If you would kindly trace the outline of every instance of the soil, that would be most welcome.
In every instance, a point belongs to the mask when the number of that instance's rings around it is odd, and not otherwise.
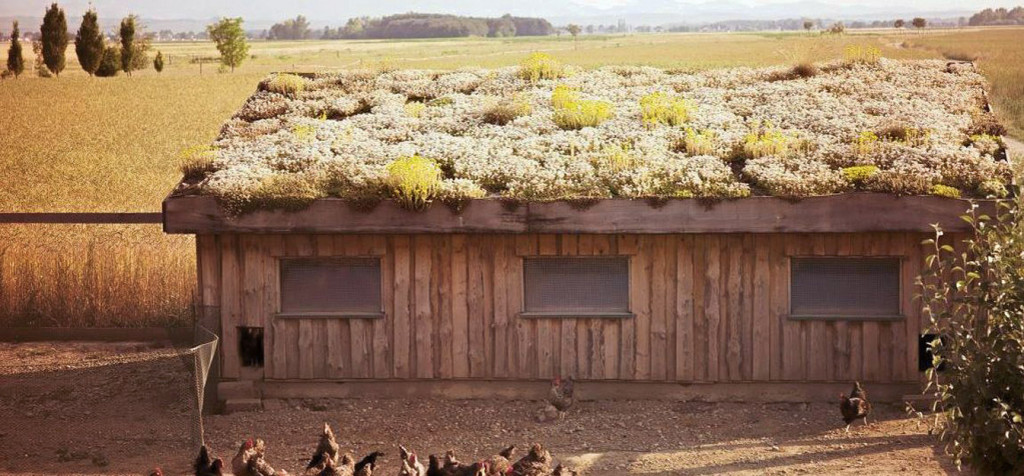
[[[267,400],[264,411],[205,417],[206,442],[228,463],[242,440],[255,435],[268,441],[267,461],[294,474],[305,467],[324,421],[332,424],[342,448],[359,456],[378,449],[387,453],[377,474],[398,474],[397,444],[402,444],[423,456],[453,448],[463,461],[482,459],[515,442],[522,454],[531,442],[543,443],[557,459],[589,475],[820,474],[937,474],[957,472],[920,419],[907,416],[902,406],[876,404],[869,424],[856,423],[846,435],[835,403],[786,404],[637,401],[580,401],[563,420],[540,424],[532,419],[541,404],[537,401],[406,400],[385,398],[350,400]],[[0,474],[147,474],[156,466],[168,474],[186,474],[197,450],[190,441],[194,406],[187,360],[178,357],[174,348],[135,343],[0,343]],[[585,382],[577,387],[585,398]]]

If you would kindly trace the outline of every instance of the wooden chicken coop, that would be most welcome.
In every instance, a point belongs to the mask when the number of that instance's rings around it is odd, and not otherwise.
[[[913,297],[934,222],[953,234],[968,231],[960,217],[968,207],[967,201],[935,197],[895,197],[883,194],[857,193],[790,201],[762,196],[708,205],[697,200],[673,200],[657,208],[643,201],[604,200],[583,211],[564,203],[531,203],[512,208],[491,199],[472,203],[458,215],[440,204],[418,213],[384,202],[371,212],[355,211],[341,200],[323,198],[301,212],[263,211],[231,218],[208,196],[169,197],[164,206],[166,232],[196,234],[202,320],[222,334],[221,381],[253,380],[264,396],[349,396],[366,391],[467,396],[527,396],[554,376],[574,375],[592,397],[830,398],[851,379],[871,384],[877,399],[911,393],[920,380],[922,315]]]

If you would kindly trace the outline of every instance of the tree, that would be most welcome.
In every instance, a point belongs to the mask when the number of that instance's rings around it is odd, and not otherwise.
[[[896,19],[894,23],[894,28],[899,29],[903,28],[905,25],[905,21],[902,19]]]
[[[119,30],[119,34],[121,46],[121,69],[129,76],[131,76],[133,62],[135,50],[134,46],[136,30],[135,17],[131,15],[122,19]]]
[[[846,33],[845,32],[845,25],[841,22],[837,22],[829,28],[829,32],[837,35]]]
[[[304,16],[299,15],[294,19],[288,19],[281,23],[274,24],[271,28],[269,34],[269,39],[288,40],[299,40],[308,38],[310,33],[309,22]]]
[[[98,25],[98,16],[95,10],[91,9],[84,14],[82,22],[75,39],[75,49],[77,57],[82,68],[92,77],[98,67],[103,55],[104,47],[104,36]]]
[[[221,64],[230,68],[232,73],[236,67],[241,65],[245,58],[248,56],[249,48],[244,31],[242,27],[243,20],[240,16],[236,18],[223,18],[218,22],[207,27],[208,32],[211,40],[215,42],[217,48],[221,55]]]
[[[164,65],[164,60],[161,51],[158,51],[154,60],[153,65],[154,69],[159,73],[163,71]]]
[[[16,78],[24,71],[24,62],[21,43],[19,38],[20,34],[18,22],[14,20],[11,36],[11,43],[8,50],[7,67],[8,71],[14,74]]]
[[[566,28],[568,32],[572,35],[574,44],[574,50],[576,47],[576,43],[577,37],[581,31],[581,26],[574,24],[569,24]]]
[[[927,26],[927,22],[925,18],[917,17],[912,20],[912,25],[919,30],[924,28]]]
[[[803,23],[803,28],[807,31],[809,32],[814,26],[814,22],[813,22],[809,20],[805,20]]]
[[[65,68],[65,53],[69,40],[65,12],[54,2],[46,12],[41,27],[41,36],[43,61],[47,69],[55,75],[59,77],[60,72]]]
[[[121,69],[121,60],[120,47],[116,45],[106,46],[98,67],[95,73],[97,77],[112,77],[117,75]]]

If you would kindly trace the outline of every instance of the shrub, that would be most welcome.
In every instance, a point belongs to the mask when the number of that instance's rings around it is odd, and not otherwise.
[[[879,62],[882,56],[881,48],[871,45],[847,45],[844,50],[844,58],[848,63],[869,64],[875,64]]]
[[[278,74],[267,82],[266,86],[266,90],[281,94],[294,95],[304,90],[306,85],[306,79],[300,76],[292,74]]]
[[[532,108],[529,103],[518,97],[513,97],[500,100],[493,105],[486,108],[482,113],[482,120],[487,123],[498,125],[505,125],[519,117],[528,115],[532,112]]]
[[[716,151],[717,135],[713,130],[704,130],[699,132],[692,128],[687,128],[682,141],[682,145],[681,149],[688,154],[696,156],[707,155],[714,155]]]
[[[973,209],[965,219],[973,226],[973,232],[958,250],[941,242],[943,232],[936,226],[936,238],[925,242],[933,249],[919,282],[924,314],[929,320],[929,333],[941,336],[931,342],[934,366],[943,365],[943,371],[928,370],[926,393],[937,399],[931,407],[936,416],[931,425],[958,466],[966,461],[981,474],[1017,474],[1024,465],[1024,322],[1021,315],[1024,304],[1024,280],[1021,273],[1024,262],[1024,212],[1018,197],[1014,202],[999,203],[996,219],[978,215]]]
[[[791,73],[794,77],[801,78],[810,78],[816,76],[819,72],[817,66],[812,63],[808,62],[804,62],[796,65],[792,68]]]
[[[744,155],[748,158],[759,158],[769,156],[786,156],[790,151],[794,142],[793,138],[776,128],[770,122],[763,125],[758,124],[753,131],[747,134],[744,139],[743,149]]]
[[[552,80],[560,78],[564,76],[564,68],[561,63],[553,59],[550,55],[543,53],[533,53],[519,64],[519,77],[532,82],[536,82],[543,79]]]
[[[430,200],[440,190],[442,173],[441,169],[434,160],[416,155],[412,156],[399,158],[387,165],[388,183],[394,197],[405,207],[412,210],[421,210],[429,204]]]
[[[551,100],[554,111],[553,120],[561,128],[567,130],[577,130],[586,127],[594,127],[613,116],[613,110],[610,102],[595,100],[580,100],[576,91],[566,86],[558,85],[553,92]]]
[[[929,194],[942,197],[951,198],[960,198],[961,194],[960,190],[956,188],[941,184],[936,184],[931,186],[929,190]]]
[[[96,76],[103,77],[111,77],[115,76],[119,73],[121,68],[120,57],[120,48],[116,46],[109,46],[104,49],[102,58],[98,67],[95,73]]]
[[[640,104],[643,123],[649,125],[666,124],[673,126],[679,126],[686,122],[689,118],[693,108],[685,99],[673,97],[661,92],[657,92],[646,95],[640,99]]]
[[[161,51],[158,51],[155,57],[153,64],[154,69],[160,74],[163,70],[165,65],[163,56]]]
[[[208,145],[198,145],[184,149],[179,155],[179,168],[186,180],[195,180],[204,178],[210,172],[214,171],[214,161],[216,157],[216,149]]]
[[[877,149],[879,138],[874,132],[868,131],[862,131],[859,135],[854,144],[854,150],[855,154],[862,157],[870,155],[876,151]]]
[[[849,182],[854,185],[860,185],[864,183],[878,172],[878,167],[873,165],[862,165],[860,166],[853,166],[842,169],[843,177]]]

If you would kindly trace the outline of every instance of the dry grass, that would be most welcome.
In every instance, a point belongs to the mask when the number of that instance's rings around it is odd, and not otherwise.
[[[746,65],[759,66],[841,58],[848,45],[880,47],[883,56],[897,58],[936,57],[939,52],[898,46],[906,39],[871,33],[829,37],[811,37],[799,34],[683,34],[583,37],[575,47],[571,38],[459,39],[455,40],[254,42],[253,57],[234,74],[216,74],[216,65],[191,63],[189,58],[217,56],[212,43],[155,44],[164,54],[167,66],[161,75],[151,71],[109,79],[90,78],[79,69],[69,48],[67,69],[58,80],[35,78],[30,74],[0,83],[0,211],[154,211],[180,176],[180,154],[183,149],[208,142],[269,71],[318,71],[362,66],[447,69],[470,65],[488,67],[516,65],[532,52],[545,52],[558,61],[575,65],[642,64],[691,70]],[[194,280],[193,242],[190,237],[162,236],[156,226],[0,226],[0,325],[130,325],[187,324]],[[1020,67],[1024,30],[988,30],[975,33],[915,35],[912,41],[952,50],[954,46],[981,51],[982,67],[993,82],[993,96],[1004,117],[1011,118],[1016,134],[1024,130],[1024,71]],[[0,64],[5,64],[7,44],[0,41]]]

